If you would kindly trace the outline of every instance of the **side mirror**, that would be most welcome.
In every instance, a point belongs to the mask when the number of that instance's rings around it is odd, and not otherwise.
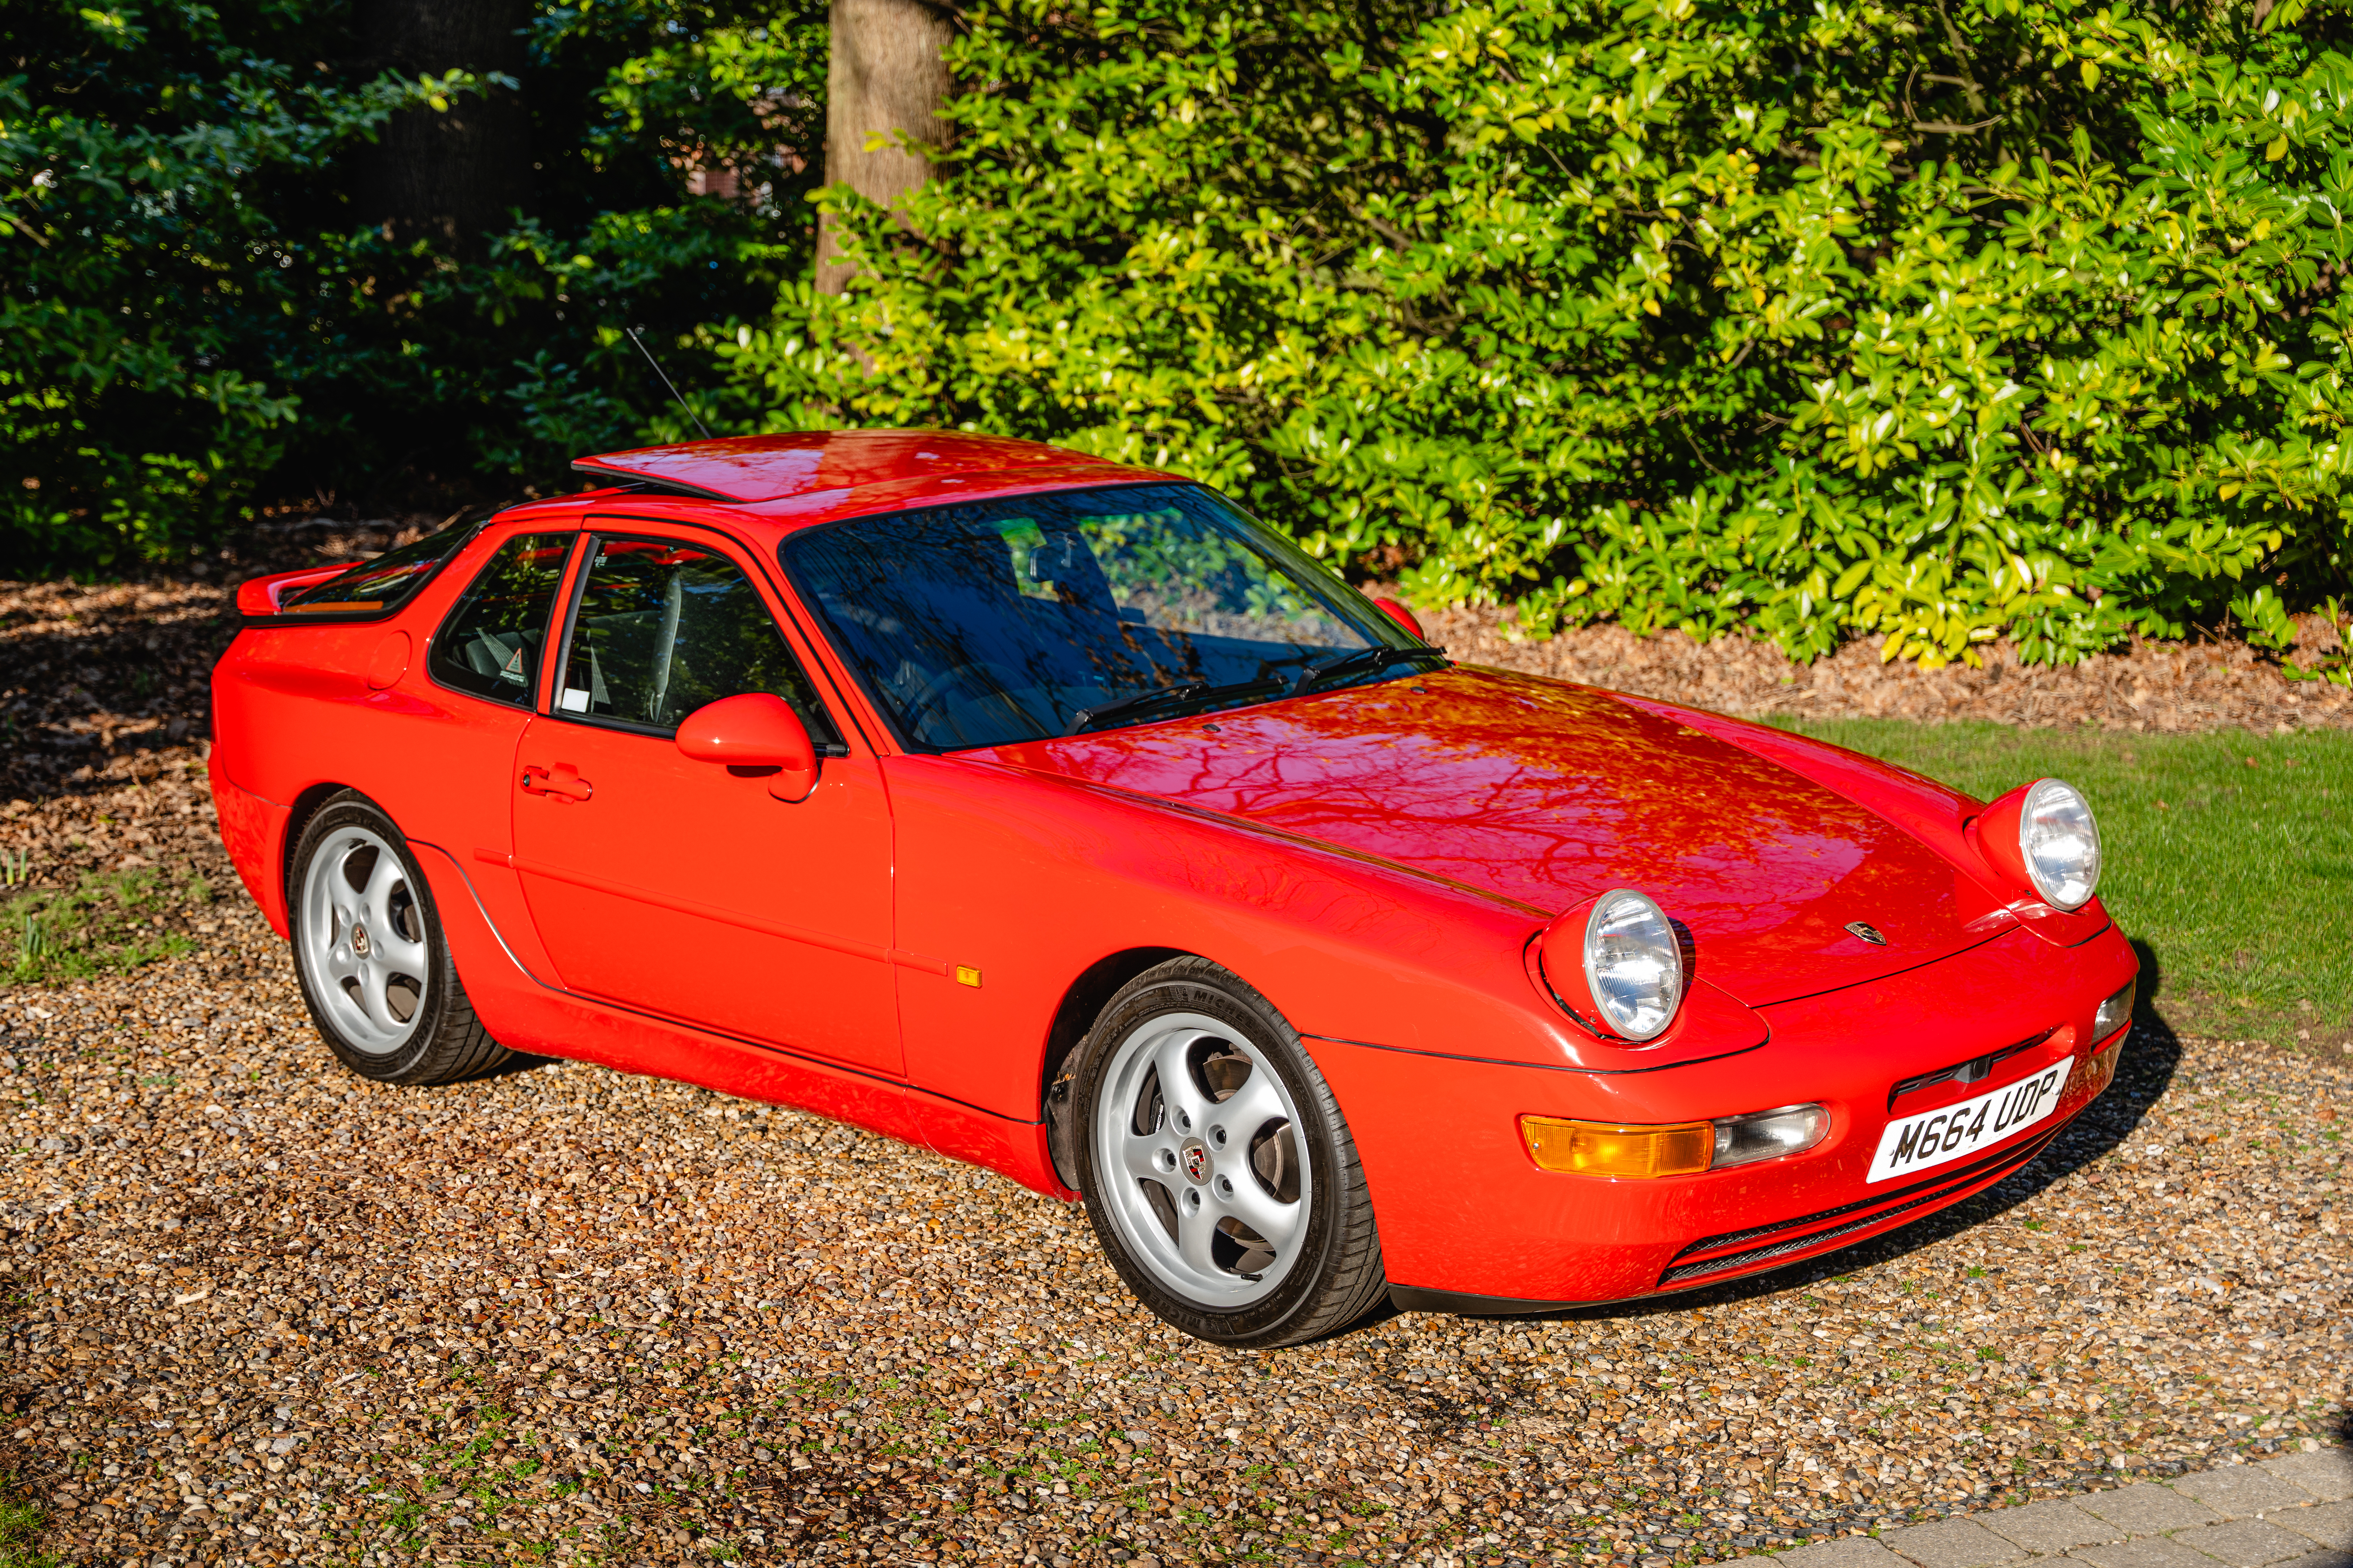
[[[1417,638],[1427,642],[1427,637],[1418,619],[1407,606],[1394,598],[1383,596],[1372,598],[1371,603]]]
[[[797,802],[807,797],[818,780],[818,759],[805,726],[788,704],[771,693],[751,692],[720,700],[690,713],[674,738],[681,753],[692,760],[724,764],[733,772],[769,775],[768,792],[780,801]]]

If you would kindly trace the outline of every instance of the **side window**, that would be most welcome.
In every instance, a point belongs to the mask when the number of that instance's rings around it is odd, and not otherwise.
[[[427,663],[429,675],[442,684],[488,699],[529,707],[534,700],[540,659],[568,551],[576,534],[566,532],[518,535],[501,546],[461,595],[434,638]]]
[[[555,706],[557,712],[671,731],[693,710],[722,698],[754,691],[771,692],[790,703],[820,746],[839,742],[839,733],[752,583],[735,563],[716,552],[677,541],[600,537],[582,585]]]

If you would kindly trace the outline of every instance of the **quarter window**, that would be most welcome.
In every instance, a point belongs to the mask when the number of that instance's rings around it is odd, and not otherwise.
[[[521,534],[502,544],[459,599],[434,639],[428,660],[429,674],[441,683],[486,699],[528,707],[534,700],[541,656],[569,549],[575,533]]]
[[[754,585],[734,562],[714,551],[678,540],[599,538],[581,590],[555,704],[557,713],[670,731],[692,711],[716,700],[749,692],[771,692],[790,703],[819,745],[838,743],[839,733]]]

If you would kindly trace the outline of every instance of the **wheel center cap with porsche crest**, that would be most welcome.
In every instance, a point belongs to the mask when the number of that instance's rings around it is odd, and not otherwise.
[[[1179,1149],[1179,1163],[1187,1179],[1197,1184],[1205,1184],[1208,1178],[1211,1167],[1210,1154],[1206,1145],[1198,1140],[1187,1140]]]

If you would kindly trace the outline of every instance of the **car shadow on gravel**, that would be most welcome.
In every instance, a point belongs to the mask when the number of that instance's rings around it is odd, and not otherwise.
[[[565,1066],[565,1058],[533,1054],[511,1049],[501,1061],[464,1080],[470,1083],[481,1083],[551,1067]]]
[[[2133,1026],[2113,1083],[2041,1156],[2006,1180],[1949,1208],[1867,1241],[1744,1279],[1686,1293],[1522,1316],[1530,1321],[1577,1321],[1670,1317],[1803,1289],[1818,1281],[1894,1262],[1989,1222],[2058,1184],[2081,1175],[2096,1186],[2106,1179],[2087,1168],[2126,1142],[2168,1090],[2184,1052],[2180,1037],[2157,1005],[2162,992],[2162,965],[2147,942],[2135,939],[2131,944],[2142,965]]]

